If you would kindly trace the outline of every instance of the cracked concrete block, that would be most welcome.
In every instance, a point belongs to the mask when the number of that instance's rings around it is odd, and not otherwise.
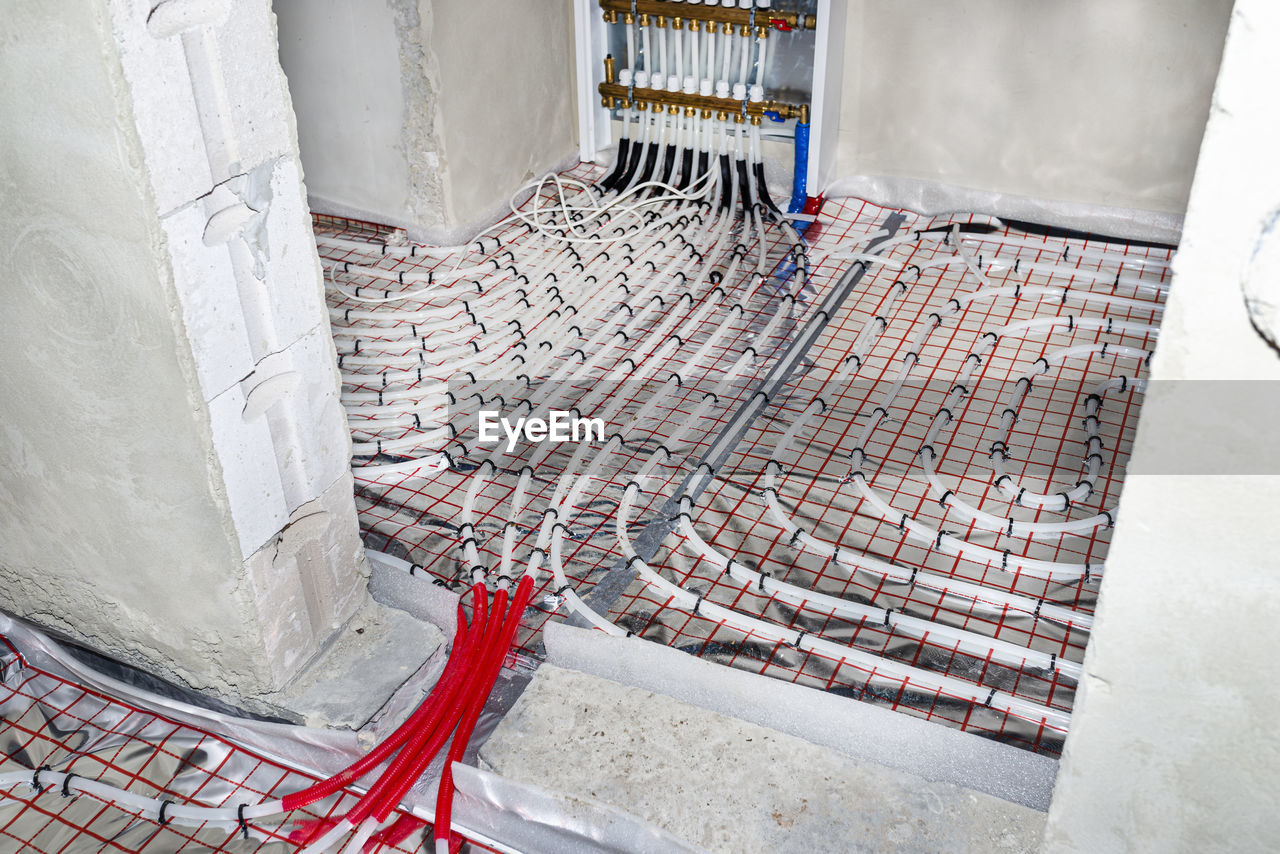
[[[150,28],[147,22],[167,4],[146,0],[111,0],[112,22],[141,137],[146,141],[144,155],[158,213],[163,215],[206,195],[214,186],[254,167],[281,157],[297,157],[288,90],[277,61],[274,20],[269,3],[258,0],[189,3],[185,6],[208,8],[210,14],[191,16],[188,27]]]
[[[284,685],[302,664],[328,641],[331,635],[364,603],[368,571],[353,512],[353,484],[348,471],[316,499],[296,509],[274,539],[245,561],[264,632],[264,640],[276,685]]]
[[[254,362],[240,305],[230,258],[225,250],[212,251],[201,241],[201,231],[205,223],[204,213],[198,205],[182,207],[161,220],[173,269],[174,280],[204,399],[208,401],[225,391],[252,371]]]
[[[284,79],[275,58],[274,20],[267,0],[150,3],[131,0],[70,0],[68,5],[6,0],[0,11],[23,37],[0,50],[0,108],[25,119],[0,134],[0,270],[17,289],[0,317],[4,418],[0,420],[0,605],[127,663],[242,705],[280,710],[264,697],[299,679],[299,671],[318,660],[369,599],[349,473],[349,442]]]

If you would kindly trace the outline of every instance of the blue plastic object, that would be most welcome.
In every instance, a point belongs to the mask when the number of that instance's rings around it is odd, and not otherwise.
[[[810,124],[797,122],[795,128],[794,143],[795,147],[794,158],[793,192],[788,209],[789,213],[798,213],[803,211],[807,197],[807,173]]]

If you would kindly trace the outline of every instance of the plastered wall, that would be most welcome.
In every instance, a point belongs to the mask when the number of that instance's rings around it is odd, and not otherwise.
[[[1280,448],[1275,441],[1280,415],[1280,329],[1276,307],[1280,305],[1280,109],[1273,83],[1280,78],[1280,7],[1271,0],[1238,0],[1187,211],[1186,225],[1119,511],[1085,669],[1051,807],[1045,852],[1129,852],[1275,851],[1280,845],[1274,806],[1280,802],[1280,743],[1275,724],[1280,697],[1274,657],[1280,645],[1280,525]],[[1175,474],[1192,466],[1209,474]]]
[[[122,96],[125,85],[119,61],[103,62],[111,31],[105,4],[94,0],[68,2],[65,17],[51,18],[44,3],[6,1],[0,61],[0,113],[10,118],[0,139],[0,272],[5,308],[0,314],[0,475],[0,593],[4,607],[136,661],[220,654],[236,664],[230,680],[268,681],[266,659],[253,650],[255,639],[228,613],[250,606],[243,580],[230,573],[239,559],[217,470],[207,464],[213,441],[208,420],[201,417],[194,361],[174,322],[179,306],[131,114]],[[182,621],[158,619],[154,614],[182,615]]]
[[[849,0],[836,172],[841,179],[857,175],[912,179],[1023,197],[1179,214],[1184,211],[1232,0],[1076,0],[1072,2]]]
[[[424,19],[430,9],[430,42],[439,71],[439,108],[445,143],[444,175],[449,185],[450,222],[467,223],[483,217],[528,179],[541,176],[573,153],[575,118],[571,111],[573,83],[569,75],[573,53],[567,22],[573,17],[569,0],[512,3],[508,0],[450,0],[421,3]]]
[[[309,0],[305,2],[275,2],[278,20],[280,61],[290,77],[292,98],[300,137],[306,141],[304,161],[308,185],[331,204],[359,210],[381,210],[397,224],[418,218],[428,221],[441,204],[439,185],[418,188],[416,198],[411,191],[406,133],[407,107],[400,79],[402,58],[398,33],[413,22],[403,20],[407,15],[417,19],[414,4],[399,9],[386,2],[353,3],[348,0]]]
[[[347,462],[349,447],[315,249],[305,205],[287,89],[275,58],[274,23],[266,0],[157,4],[143,0],[74,0],[67,4],[1,0],[0,110],[7,118],[0,133],[0,279],[6,292],[0,327],[0,608],[56,629],[117,658],[242,704],[264,703],[317,655],[335,631],[367,598]]]
[[[571,7],[570,0],[512,3],[505,0],[273,0],[280,31],[280,55],[297,111],[301,154],[312,209],[407,227],[415,236],[443,243],[457,240],[503,212],[508,198],[525,181],[560,165],[573,150]]]

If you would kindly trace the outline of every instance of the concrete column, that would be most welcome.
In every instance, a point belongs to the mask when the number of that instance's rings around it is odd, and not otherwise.
[[[267,0],[2,0],[0,179],[0,276],[6,294],[0,320],[0,574],[2,607],[132,664],[253,708],[276,708],[269,696],[287,686],[368,599],[348,467],[349,446],[317,257],[309,224],[288,90],[277,61],[274,20]]]
[[[1237,0],[1187,213],[1186,227],[1126,482],[1081,685],[1048,819],[1046,852],[1129,852],[1271,851],[1280,848],[1276,803],[1280,801],[1280,739],[1275,724],[1280,698],[1274,663],[1280,644],[1280,524],[1280,455],[1276,427],[1280,417],[1280,159],[1280,105],[1273,85],[1280,77],[1280,7],[1271,0]]]

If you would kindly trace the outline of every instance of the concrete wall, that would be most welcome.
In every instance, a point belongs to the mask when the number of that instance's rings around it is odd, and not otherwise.
[[[507,198],[526,180],[550,170],[569,156],[573,148],[571,0],[513,3],[496,0],[372,0],[274,0],[280,24],[280,57],[293,94],[312,210],[353,216],[408,227],[416,236],[450,242],[504,211]]]
[[[1280,850],[1275,804],[1280,801],[1280,739],[1274,726],[1280,699],[1274,660],[1280,645],[1280,578],[1276,571],[1280,545],[1280,457],[1275,426],[1280,420],[1280,351],[1276,347],[1280,290],[1280,107],[1272,85],[1280,76],[1280,7],[1271,0],[1238,0],[1188,208],[1184,241],[1174,264],[1175,275],[1121,503],[1095,626],[1050,813],[1045,848],[1048,852],[1203,851]],[[1192,462],[1219,473],[1199,476],[1158,474],[1170,470],[1170,449],[1181,449]],[[1206,394],[1221,402],[1216,406],[1187,405]]]
[[[1037,198],[1180,214],[1184,210],[1232,0],[1082,0],[1066,3],[1020,3],[1007,0],[973,0],[969,2],[849,0],[836,175],[892,176]]]
[[[278,18],[280,62],[289,75],[299,135],[305,142],[303,156],[308,186],[334,204],[362,210],[382,210],[397,223],[415,219],[414,206],[425,205],[421,217],[428,218],[442,204],[438,187],[411,200],[408,151],[402,141],[407,109],[400,81],[401,69],[397,10],[385,2],[352,3],[347,0],[312,0],[274,3]],[[408,14],[417,13],[414,5],[408,3]]]
[[[288,93],[275,58],[274,28],[267,0],[198,6],[129,0],[78,0],[65,4],[3,0],[0,109],[8,119],[0,135],[0,272],[6,292],[0,337],[0,424],[0,597],[5,609],[57,629],[118,658],[243,703],[278,690],[317,654],[338,626],[366,600],[347,461],[349,448],[316,256],[302,189]]]
[[[568,23],[572,14],[569,0],[544,0],[534,3],[512,3],[508,0],[453,0],[421,3],[424,14],[431,8],[430,44],[440,71],[439,110],[444,131],[445,155],[444,173],[449,184],[450,222],[463,224],[481,218],[525,181],[541,175],[573,152],[575,120],[571,111],[573,51]]]

